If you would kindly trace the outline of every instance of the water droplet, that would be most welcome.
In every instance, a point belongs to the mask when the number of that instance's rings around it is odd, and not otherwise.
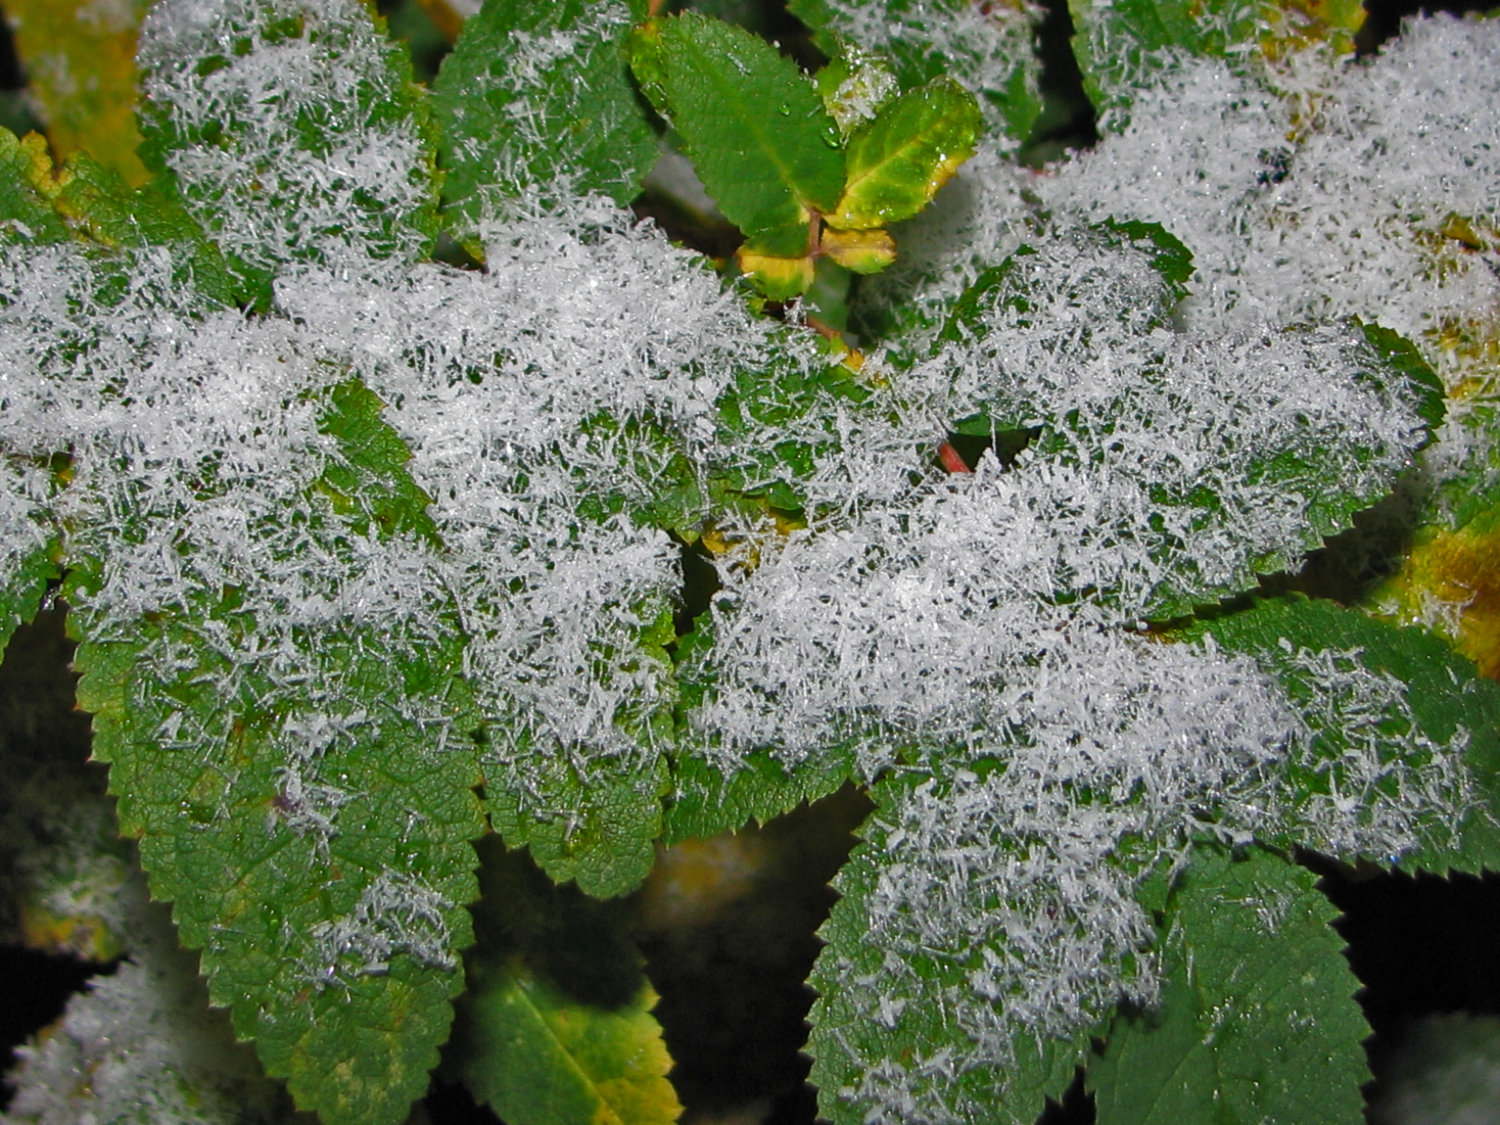
[[[786,102],[779,105],[777,112],[782,116],[790,116],[791,112],[791,107]]]

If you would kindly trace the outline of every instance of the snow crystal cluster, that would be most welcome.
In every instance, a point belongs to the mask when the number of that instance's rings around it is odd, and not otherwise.
[[[865,3],[860,0],[813,0],[805,5],[859,48],[890,56],[908,77],[922,82],[944,73],[972,87],[1002,90],[1012,87],[1012,76],[1027,90],[1032,100],[1038,98],[1032,44],[1038,9],[1028,1],[976,5],[965,0],[941,0]],[[1001,102],[980,102],[999,138],[1013,135],[1002,115]]]
[[[345,0],[282,0],[220,5],[191,0],[159,0],[141,30],[138,59],[148,110],[178,143],[166,151],[165,163],[225,254],[267,270],[281,260],[338,257],[346,253],[408,256],[422,245],[418,231],[399,222],[435,202],[422,136],[414,117],[392,109],[410,105],[413,96],[393,77],[401,71],[380,65],[400,49],[375,34]]]
[[[1372,60],[1269,71],[1254,58],[1183,57],[1145,73],[1122,71],[1120,93],[1133,99],[1128,126],[1034,184],[1046,206],[1091,219],[1122,215],[1161,222],[1193,248],[1197,272],[1184,315],[1204,328],[1358,315],[1400,332],[1417,343],[1457,396],[1431,468],[1437,475],[1487,466],[1495,481],[1493,438],[1482,431],[1498,394],[1494,364],[1500,291],[1500,124],[1490,110],[1500,98],[1500,28],[1494,20],[1462,20],[1442,15],[1412,21]]]

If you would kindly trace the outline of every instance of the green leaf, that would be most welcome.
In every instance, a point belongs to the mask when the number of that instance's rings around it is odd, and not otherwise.
[[[486,757],[485,806],[494,827],[510,848],[526,847],[537,864],[557,883],[575,881],[584,892],[603,899],[633,891],[649,872],[655,859],[654,841],[661,833],[662,801],[670,786],[667,761],[653,751],[673,741],[672,712],[676,698],[666,646],[675,640],[672,611],[662,598],[634,606],[632,616],[640,623],[631,658],[621,664],[613,651],[599,651],[594,676],[606,687],[611,673],[631,678],[643,686],[637,698],[613,717],[620,748],[614,755],[581,762],[556,752],[539,750],[533,738],[535,721],[521,711],[495,719],[493,724],[507,727],[508,748]]]
[[[1374,323],[1356,320],[1372,350],[1382,358],[1390,369],[1404,377],[1408,385],[1420,395],[1415,407],[1418,414],[1434,432],[1442,423],[1446,414],[1444,385],[1441,378],[1426,361],[1413,343],[1398,333]]]
[[[737,768],[725,774],[718,765],[711,738],[703,738],[691,730],[686,717],[713,691],[714,674],[710,664],[714,634],[712,614],[706,613],[697,618],[691,631],[679,641],[676,657],[680,687],[679,724],[682,729],[672,771],[672,792],[665,811],[662,836],[667,846],[691,838],[706,839],[727,831],[736,831],[753,821],[763,824],[805,802],[815,801],[836,791],[852,777],[852,760],[831,747],[791,770],[762,751],[745,756]]]
[[[637,47],[632,62],[639,58],[642,83],[659,83],[670,122],[684,140],[698,176],[725,216],[747,236],[749,249],[763,255],[794,258],[806,253],[808,225],[812,212],[830,213],[838,203],[844,180],[844,162],[838,130],[806,75],[768,43],[741,29],[690,12],[661,22],[654,51]]]
[[[1359,1087],[1371,1077],[1359,1041],[1370,1032],[1353,994],[1360,986],[1341,954],[1343,941],[1329,924],[1331,911],[1312,874],[1274,854],[1254,849],[1238,859],[1206,845],[1195,850],[1193,862],[1172,895],[1165,922],[1164,982],[1159,1003],[1150,1011],[1115,1021],[1105,1054],[1087,1069],[1100,1125],[1166,1125],[1202,1121],[1229,1123],[1276,1121],[1339,1125],[1360,1120],[1363,1102]]]
[[[1286,846],[1311,846],[1355,857],[1347,842],[1308,839],[1315,820],[1307,802],[1334,795],[1367,811],[1378,803],[1397,810],[1401,819],[1393,828],[1410,835],[1419,847],[1408,855],[1375,854],[1368,857],[1435,871],[1500,869],[1500,685],[1477,676],[1475,667],[1437,638],[1415,628],[1399,628],[1329,602],[1296,598],[1259,602],[1250,609],[1191,627],[1190,635],[1211,635],[1223,648],[1251,654],[1266,672],[1278,678],[1311,731],[1311,765],[1292,778],[1303,801],[1274,843]]]
[[[1237,3],[1233,0],[1165,0],[1120,0],[1104,3],[1093,0],[1070,0],[1069,9],[1075,30],[1073,48],[1082,74],[1085,92],[1100,112],[1103,128],[1116,131],[1128,124],[1127,112],[1137,90],[1148,84],[1153,74],[1171,65],[1176,55],[1230,57],[1231,49],[1256,41],[1262,5]]]
[[[658,156],[656,137],[629,77],[623,45],[632,18],[627,5],[617,0],[562,0],[544,5],[518,0],[492,0],[468,21],[434,84],[433,109],[442,131],[446,219],[464,235],[471,234],[487,203],[535,189],[546,195],[565,189],[577,193],[599,192],[628,207]]]
[[[921,211],[958,167],[971,156],[983,121],[973,96],[951,79],[939,79],[920,88],[908,91],[882,108],[873,119],[857,128],[849,137],[846,152],[847,175],[844,193],[827,223],[837,229],[870,230],[909,218]]]
[[[5,529],[20,540],[6,543],[0,556],[0,653],[4,652],[16,628],[33,620],[40,608],[49,583],[59,576],[55,555],[57,543],[47,539],[32,521],[26,521],[32,525],[23,529],[9,526]]]
[[[970,969],[985,962],[985,950],[972,945],[972,935],[945,933],[942,947],[917,956],[888,946],[870,920],[890,892],[881,889],[885,880],[906,878],[906,867],[891,855],[892,834],[886,827],[899,792],[914,783],[881,781],[871,789],[878,806],[859,834],[864,837],[833,883],[840,896],[819,935],[826,941],[809,981],[818,994],[808,1019],[812,1025],[807,1051],[814,1058],[810,1079],[819,1089],[819,1113],[836,1125],[865,1125],[871,1121],[950,1120],[987,1125],[1032,1125],[1049,1096],[1060,1100],[1090,1048],[1087,1029],[1067,1039],[1039,1040],[1023,1032],[1012,1037],[1002,1063],[993,1025],[986,1027],[986,1043],[978,1048],[967,1028],[984,1024],[969,1008],[985,1008],[995,1003],[978,995],[969,982]],[[994,900],[997,918],[1012,909],[990,879],[974,891]],[[990,1055],[987,1064],[974,1065],[975,1053]]]
[[[297,654],[307,702],[300,711],[269,713],[247,701],[227,699],[220,685],[237,685],[245,698],[275,690],[264,674],[247,676],[208,651],[202,624],[148,624],[126,641],[83,642],[77,652],[80,705],[95,715],[95,758],[108,763],[123,832],[140,837],[140,855],[156,897],[172,901],[183,944],[200,949],[213,1002],[230,1008],[237,1034],[254,1042],[269,1075],[285,1078],[300,1107],[317,1111],[325,1123],[400,1122],[423,1091],[452,1017],[449,1002],[463,987],[456,951],[472,939],[465,904],[474,897],[472,838],[481,831],[474,754],[456,743],[445,746],[409,714],[411,682],[438,678],[443,671],[392,649],[378,632],[320,639],[318,651]],[[282,732],[327,718],[315,704],[343,688],[368,709],[332,717],[363,728],[360,739],[300,761]],[[164,647],[196,654],[175,679],[166,682],[139,667],[150,650]],[[173,746],[170,732],[193,732],[191,754]],[[433,662],[453,660],[452,651],[428,654]]]
[[[982,274],[960,299],[933,350],[952,370],[951,424],[970,434],[988,422],[996,434],[1034,431],[1026,458],[1090,478],[1100,472],[1099,494],[1118,498],[1092,514],[1084,536],[1113,544],[1106,573],[1094,570],[1086,584],[1143,618],[1175,616],[1255,585],[1259,575],[1288,569],[1327,537],[1351,526],[1354,514],[1386,496],[1428,438],[1434,400],[1431,377],[1382,335],[1373,343],[1360,324],[1293,328],[1277,332],[1205,335],[1172,330],[1172,319],[1191,267],[1189,254],[1175,238],[1154,224],[1111,222],[1038,240]],[[1138,549],[1161,568],[1132,575],[1128,555]],[[1126,483],[1138,500],[1123,501]]]
[[[60,173],[54,203],[60,213],[92,239],[107,246],[135,248],[166,247],[173,252],[175,281],[226,307],[253,301],[257,294],[235,278],[218,247],[207,238],[201,225],[187,210],[171,177],[158,177],[134,190],[116,173],[80,151],[69,157]]]
[[[382,417],[384,403],[357,379],[335,385],[318,430],[336,439],[343,458],[328,465],[320,482],[321,492],[347,520],[353,533],[366,536],[374,530],[384,537],[405,533],[417,536],[440,548],[441,542],[437,528],[425,510],[431,501],[404,469],[411,456],[403,441]]]
[[[143,71],[142,158],[151,170],[171,176],[185,205],[218,244],[251,291],[261,290],[286,262],[325,262],[351,253],[401,260],[424,259],[437,235],[435,141],[425,93],[413,83],[409,56],[375,27],[370,9],[359,0],[298,1],[214,0],[189,6],[187,0],[167,0],[154,6],[143,31],[139,60]]]
[[[461,674],[465,638],[452,614],[437,637],[402,620],[361,623],[357,612],[331,613],[315,624],[273,626],[242,610],[246,591],[230,587],[101,635],[93,599],[104,586],[98,564],[75,557],[67,585],[71,628],[78,639],[79,705],[94,714],[95,758],[108,763],[122,831],[137,838],[154,897],[172,901],[183,944],[199,949],[214,1003],[230,1008],[237,1035],[252,1040],[269,1075],[284,1077],[299,1106],[319,1112],[326,1124],[401,1121],[424,1090],[451,1021],[450,1001],[463,987],[457,951],[472,941],[467,904],[477,895],[471,840],[482,832],[476,735],[480,723]],[[357,565],[368,537],[415,541],[427,526],[421,493],[405,474],[406,450],[378,417],[378,399],[348,382],[330,389],[322,408],[330,471],[310,485],[304,507],[260,515],[270,540],[292,533],[325,564]],[[207,470],[200,488],[210,497],[216,482]],[[177,545],[186,560],[198,544]]]
[[[604,761],[590,765],[587,772],[564,761],[555,761],[532,754],[524,777],[505,768],[487,768],[485,808],[496,830],[510,847],[526,847],[539,866],[557,883],[573,881],[586,893],[604,899],[633,891],[649,873],[655,858],[654,841],[662,832],[662,799],[671,787],[665,760],[646,763]]]
[[[650,1013],[657,999],[641,968],[641,958],[628,936],[628,917],[617,905],[591,900],[577,890],[555,886],[519,853],[505,853],[492,837],[481,850],[483,898],[477,910],[480,947],[467,959],[471,988],[462,1001],[454,1049],[454,1067],[477,1100],[488,1104],[511,1125],[669,1125],[683,1110],[666,1076],[672,1065],[658,1024]]]
[[[838,448],[840,411],[856,411],[871,398],[871,388],[841,364],[831,364],[809,367],[793,353],[775,351],[764,368],[739,370],[718,399],[719,427],[715,464],[710,465],[710,474],[720,487],[743,496],[762,497],[773,507],[785,511],[799,511],[805,502],[798,483],[813,472],[819,459]]]

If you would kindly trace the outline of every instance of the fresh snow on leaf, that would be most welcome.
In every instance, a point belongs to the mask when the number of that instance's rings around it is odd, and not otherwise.
[[[337,260],[351,254],[410,258],[422,255],[430,243],[435,194],[433,145],[427,133],[425,106],[411,82],[409,59],[375,29],[365,6],[357,0],[162,0],[151,9],[141,33],[139,60],[147,102],[143,110],[144,154],[151,167],[172,173],[186,202],[227,255],[256,273],[274,272],[280,262]]]
[[[487,206],[530,190],[553,197],[594,192],[610,195],[621,206],[629,205],[657,157],[657,141],[628,75],[622,44],[632,16],[623,0],[574,0],[546,4],[492,0],[465,28],[435,83],[434,111],[443,134],[444,195],[451,202],[450,219],[459,219],[467,236]]]
[[[1500,456],[1493,440],[1495,317],[1500,289],[1500,123],[1488,109],[1500,96],[1500,20],[1438,16],[1410,20],[1376,58],[1334,67],[1311,65],[1299,76],[1215,57],[1181,57],[1157,70],[1138,92],[1128,127],[1035,183],[1045,206],[1094,219],[1124,215],[1161,222],[1193,249],[1198,273],[1184,311],[1190,324],[1289,323],[1355,315],[1396,330],[1417,343],[1453,395],[1451,413],[1429,465],[1443,487],[1437,512],[1459,511],[1500,482]]]
[[[1363,855],[1435,870],[1495,868],[1500,859],[1500,689],[1439,639],[1417,629],[1399,628],[1323,601],[1296,599],[1261,602],[1247,611],[1192,626],[1191,634],[1212,636],[1215,646],[1252,655],[1266,672],[1279,678],[1301,716],[1299,736],[1311,754],[1294,775],[1296,812],[1281,835],[1265,837],[1283,847],[1307,846],[1350,859]]]
[[[962,0],[790,0],[789,9],[813,29],[819,46],[832,58],[838,55],[838,36],[864,49],[889,56],[903,88],[917,87],[945,74],[975,93],[999,144],[1010,151],[1026,139],[1041,110],[1037,61],[1031,44],[1040,11],[1026,3],[983,4]]]
[[[738,370],[766,362],[788,371],[806,370],[813,344],[757,321],[697,261],[605,200],[592,199],[544,214],[530,209],[484,227],[487,274],[420,267],[392,285],[361,286],[311,272],[277,285],[278,307],[361,367],[367,384],[395,408],[388,417],[414,454],[409,471],[432,501],[429,511],[445,547],[440,571],[468,635],[463,667],[489,724],[485,757],[493,811],[509,826],[512,843],[541,843],[537,858],[560,879],[578,878],[599,894],[629,890],[650,867],[650,840],[657,834],[676,689],[660,626],[680,582],[676,547],[662,528],[635,522],[629,511],[650,508],[653,498],[750,454],[716,449],[718,400]],[[599,417],[654,420],[657,440],[631,427],[594,425]],[[768,444],[782,437],[775,431],[748,439]],[[693,511],[691,529],[708,513]]]

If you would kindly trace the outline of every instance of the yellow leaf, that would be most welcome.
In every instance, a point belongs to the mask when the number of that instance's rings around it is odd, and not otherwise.
[[[872,274],[882,271],[894,262],[896,255],[896,245],[889,233],[883,229],[846,231],[824,229],[821,241],[821,251],[837,264],[858,274]]]
[[[795,258],[778,257],[754,253],[742,247],[736,254],[740,270],[752,279],[763,293],[773,300],[787,300],[805,293],[812,286],[815,270],[814,260],[811,255]]]
[[[135,121],[137,75],[134,62],[138,29],[151,0],[114,0],[110,4],[91,0],[6,0],[6,10],[13,26],[17,52],[26,68],[32,91],[45,113],[49,138],[59,160],[80,149],[90,152],[98,162],[120,173],[134,187],[150,178],[135,152],[141,140]]]

